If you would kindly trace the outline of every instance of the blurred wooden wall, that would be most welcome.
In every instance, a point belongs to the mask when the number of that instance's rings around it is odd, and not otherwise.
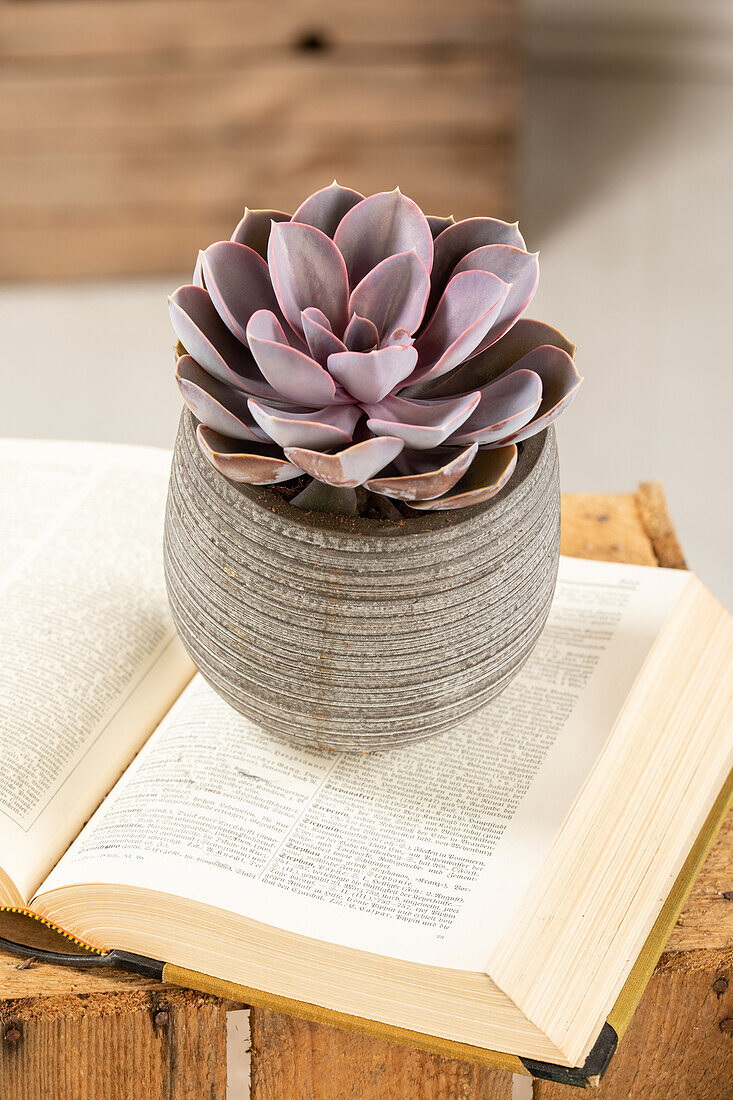
[[[514,0],[0,0],[0,279],[43,279],[81,275],[138,274],[191,268],[197,249],[229,235],[246,205],[293,209],[306,195],[334,178],[365,192],[399,187],[432,214],[515,216],[514,175],[518,88]]]

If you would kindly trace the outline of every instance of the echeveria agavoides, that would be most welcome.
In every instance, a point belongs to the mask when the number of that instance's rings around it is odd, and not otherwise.
[[[246,209],[229,242],[215,242],[199,255],[191,284],[180,287],[168,301],[178,344],[176,377],[184,400],[198,421],[198,441],[206,458],[229,479],[264,486],[307,476],[331,488],[322,498],[332,501],[334,489],[352,493],[359,486],[422,511],[458,508],[488,500],[507,483],[517,462],[517,444],[544,429],[570,404],[581,382],[573,360],[574,347],[551,326],[522,317],[534,295],[539,277],[538,256],[528,252],[517,226],[484,216],[464,220],[427,216],[398,189],[365,197],[335,182],[306,199],[291,217],[279,211]],[[312,507],[314,495],[308,486],[302,506]]]

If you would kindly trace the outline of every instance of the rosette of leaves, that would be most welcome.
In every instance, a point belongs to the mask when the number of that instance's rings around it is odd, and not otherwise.
[[[191,285],[180,286],[168,301],[178,341],[176,375],[182,396],[197,420],[198,445],[214,467],[231,480],[266,486],[301,479],[293,504],[326,511],[354,512],[369,493],[401,502],[416,510],[454,509],[488,500],[508,482],[517,462],[517,444],[545,428],[571,403],[581,381],[573,361],[574,347],[554,328],[522,316],[536,291],[539,257],[527,251],[517,225],[486,217],[463,219],[428,217],[398,190],[365,196],[335,183],[308,197],[292,216],[273,210],[247,210],[229,241],[214,243],[199,255]]]

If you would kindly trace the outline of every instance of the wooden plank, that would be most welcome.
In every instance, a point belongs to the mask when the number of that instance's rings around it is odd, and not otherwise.
[[[387,1042],[296,1019],[254,1007],[251,1011],[252,1056],[251,1100],[327,1100],[332,1097],[344,1100],[512,1100],[512,1074],[438,1056],[424,1054]]]
[[[283,0],[264,6],[261,0],[107,0],[103,3],[91,3],[87,0],[36,0],[0,0],[0,63],[54,62],[131,63],[137,67],[187,65],[192,58],[208,55],[232,58],[266,50],[296,51],[319,37],[326,48],[362,53],[382,50],[405,52],[424,48],[488,52],[505,39],[517,16],[514,0],[458,0],[449,5],[442,0],[400,0],[398,4],[361,0],[330,6],[322,0]]]
[[[451,210],[486,201],[486,190],[492,182],[505,207],[509,194],[502,188],[509,154],[498,138],[491,146],[492,164],[477,144],[460,145],[437,134],[434,141],[421,144],[411,139],[392,150],[389,167],[384,167],[385,146],[368,139],[352,145],[348,154],[340,156],[333,140],[315,141],[308,151],[299,152],[297,140],[287,133],[265,146],[257,164],[245,166],[240,151],[217,149],[196,157],[187,152],[160,150],[138,156],[107,152],[75,157],[56,157],[43,154],[4,158],[2,169],[8,216],[22,220],[72,213],[81,221],[158,209],[158,217],[178,212],[196,217],[198,211],[232,208],[235,201],[238,221],[245,204],[263,206],[265,197],[291,211],[315,188],[331,178],[322,164],[325,160],[341,168],[340,176],[345,184],[355,178],[365,190],[395,187],[398,176],[405,194],[430,204],[430,195],[440,211],[446,210],[445,185],[451,185]],[[23,192],[23,177],[30,168],[32,172]],[[181,181],[172,195],[171,178]],[[464,175],[454,180],[459,165],[464,167]],[[499,203],[492,201],[492,216]],[[200,247],[211,242],[199,240]]]
[[[659,481],[640,483],[636,496],[642,522],[651,542],[660,565],[671,568],[688,568],[673,524],[669,515],[663,488]]]
[[[23,1002],[31,1002],[36,1012],[42,1013],[46,1004],[49,1014],[67,1000],[111,993],[118,994],[141,994],[156,993],[164,995],[174,990],[174,986],[163,986],[156,980],[143,978],[116,970],[87,970],[55,966],[37,962],[20,968],[22,961],[16,956],[0,950],[0,1014],[7,1011],[7,1004],[19,1005]]]
[[[226,1100],[226,1017],[224,1004],[215,998],[160,986],[153,991],[82,994],[53,998],[0,1001],[0,1094],[4,1100]],[[52,967],[41,967],[49,978]]]
[[[299,149],[297,138],[286,135],[265,146],[257,164],[246,168],[240,155],[224,149],[213,149],[194,157],[189,151],[161,149],[137,155],[114,151],[67,158],[38,153],[5,158],[2,166],[8,216],[32,224],[38,219],[70,215],[80,222],[155,212],[156,217],[189,219],[205,216],[207,211],[228,210],[235,220],[226,226],[228,236],[246,205],[265,206],[265,199],[290,211],[330,176],[323,166],[324,160],[340,170],[341,181],[357,180],[366,191],[393,188],[399,176],[402,191],[440,211],[447,211],[445,185],[451,185],[451,211],[486,202],[487,189],[493,185],[491,213],[510,205],[510,196],[504,186],[509,152],[498,135],[490,147],[491,157],[476,144],[460,145],[437,136],[427,145],[409,139],[390,152],[388,167],[384,163],[386,148],[367,137],[341,156],[336,144],[328,137],[307,151]],[[182,183],[173,196],[171,192],[171,174]],[[32,171],[23,190],[25,171]],[[465,172],[455,179],[459,164]],[[211,242],[199,238],[199,247]]]
[[[635,494],[563,494],[562,506],[561,552],[570,556],[647,565],[658,564],[652,543],[642,524]]]
[[[0,75],[0,135],[3,156],[32,152],[88,154],[118,147],[133,152],[154,151],[153,137],[171,152],[176,148],[196,154],[218,148],[234,151],[239,140],[274,140],[284,132],[290,140],[313,128],[327,132],[334,146],[348,147],[351,142],[367,139],[391,144],[451,139],[458,142],[507,129],[514,122],[514,74],[504,58],[461,60],[416,57],[355,64],[335,56],[314,57],[300,56],[284,61],[262,59],[242,65],[132,74],[74,72],[58,76],[43,71]]]
[[[669,969],[663,960],[650,981],[640,1006],[600,1086],[592,1095],[600,1100],[729,1100],[733,1095],[733,1035],[720,1026],[733,1018],[733,957],[720,955],[716,962],[707,955],[703,965],[696,965],[693,952],[684,970]],[[569,1100],[576,1091],[565,1086],[544,1082],[534,1082],[533,1100]]]
[[[506,185],[508,152],[474,147],[400,145],[388,158],[384,150],[365,143],[359,148],[350,147],[339,159],[337,151],[324,144],[324,148],[278,144],[261,150],[259,163],[241,168],[241,183],[228,199],[221,194],[216,202],[151,204],[118,204],[37,211],[15,209],[0,212],[0,279],[53,278],[80,275],[142,274],[191,270],[198,248],[229,236],[245,205],[282,207],[291,211],[301,199],[338,173],[344,182],[358,184],[367,192],[392,188],[399,179],[403,189],[429,212],[446,212],[446,195],[452,196],[451,206],[456,215],[489,208],[495,215],[512,218],[515,212]]]
[[[394,18],[370,7],[359,51],[346,32],[327,50],[273,49],[259,35],[258,27],[269,26],[271,7],[254,0],[237,6],[238,15],[220,0],[115,0],[95,5],[28,0],[23,4],[0,2],[0,256],[0,279],[159,272],[188,266],[197,249],[229,235],[245,204],[293,209],[306,195],[336,177],[367,192],[400,186],[430,212],[515,218],[516,49],[509,17],[511,0],[492,0],[480,10],[473,0],[458,0],[452,11],[452,35],[441,44],[439,29],[446,22],[437,3],[417,17],[416,0],[410,0],[395,21],[405,29],[410,19],[421,28],[408,49],[392,36]],[[275,7],[274,22],[286,20],[288,36],[300,19],[326,9],[295,0]],[[83,44],[62,63],[44,54],[57,39],[76,40]],[[18,37],[23,19],[38,20],[38,11],[48,14],[49,27]],[[147,9],[158,30],[155,49],[142,45]],[[357,16],[328,15],[329,28],[350,27]],[[111,55],[118,43],[115,19],[122,26],[120,42],[127,61],[119,64]],[[71,30],[62,34],[57,19],[72,8]],[[490,26],[483,38],[473,24],[477,20]],[[370,33],[383,40],[369,47]],[[102,34],[106,14],[112,22]]]

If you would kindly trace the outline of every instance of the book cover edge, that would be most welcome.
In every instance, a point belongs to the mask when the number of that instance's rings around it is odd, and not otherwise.
[[[0,938],[0,946],[17,954],[32,955],[39,960],[73,966],[117,967],[175,984],[246,1004],[278,1011],[304,1019],[400,1043],[420,1050],[554,1082],[582,1087],[592,1087],[598,1084],[630,1022],[698,874],[733,801],[733,776],[731,772],[715,801],[619,994],[583,1066],[569,1067],[484,1048],[360,1017],[220,979],[170,963],[164,963],[119,950],[103,952],[93,948],[29,909],[0,905],[0,911],[11,912],[39,921],[85,951],[83,955],[41,951]]]

